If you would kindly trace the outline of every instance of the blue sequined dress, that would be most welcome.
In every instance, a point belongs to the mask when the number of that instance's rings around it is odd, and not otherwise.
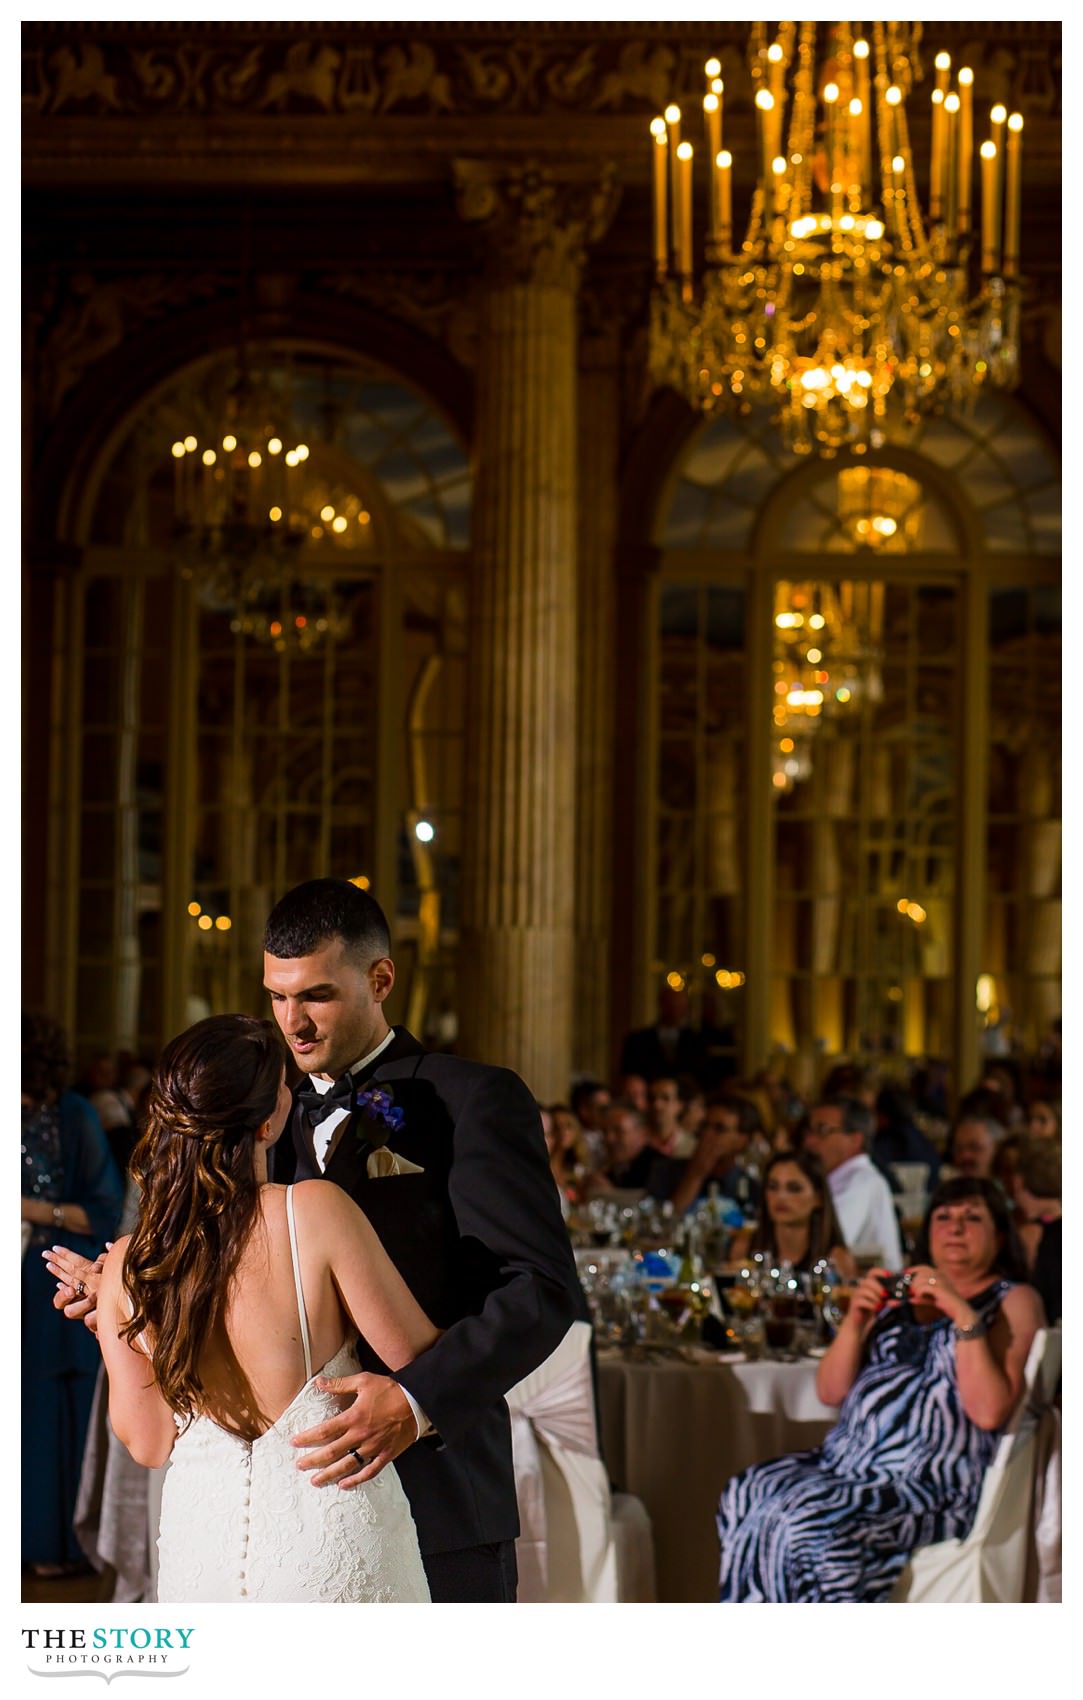
[[[721,1545],[720,1601],[727,1602],[874,1602],[886,1600],[912,1549],[969,1533],[976,1512],[984,1474],[996,1450],[1001,1431],[982,1430],[964,1414],[958,1392],[953,1328],[947,1317],[920,1325],[906,1303],[881,1315],[866,1344],[866,1359],[840,1409],[839,1419],[821,1447],[755,1465],[730,1479],[723,1491],[717,1520]],[[990,1323],[1011,1284],[1000,1279],[969,1302]]]

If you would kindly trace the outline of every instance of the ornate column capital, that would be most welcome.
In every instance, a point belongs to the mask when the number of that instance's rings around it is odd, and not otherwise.
[[[509,166],[476,159],[455,159],[453,171],[458,210],[464,220],[479,225],[487,239],[490,280],[502,285],[533,283],[576,291],[587,245],[603,236],[617,204],[616,169],[609,161],[601,168],[585,164],[580,172],[555,171],[530,160]]]

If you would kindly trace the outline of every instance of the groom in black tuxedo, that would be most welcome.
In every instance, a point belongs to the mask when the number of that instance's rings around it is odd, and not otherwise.
[[[518,1524],[509,1417],[502,1395],[547,1357],[585,1310],[532,1095],[511,1071],[426,1051],[404,1028],[389,1028],[382,1007],[395,982],[387,923],[378,903],[347,880],[316,878],[289,891],[274,908],[265,930],[265,981],[276,1020],[306,1080],[296,1089],[291,1133],[275,1146],[275,1181],[323,1177],[340,1184],[362,1208],[422,1307],[444,1333],[437,1343],[393,1377],[363,1339],[358,1344],[363,1373],[322,1384],[355,1397],[341,1416],[295,1437],[316,1483],[357,1483],[371,1479],[393,1459],[412,1508],[434,1602],[516,1600],[514,1545]]]

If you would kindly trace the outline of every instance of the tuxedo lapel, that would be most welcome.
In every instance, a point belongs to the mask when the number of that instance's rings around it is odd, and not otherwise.
[[[355,1112],[337,1129],[323,1172],[325,1176],[356,1197],[356,1188],[368,1181],[367,1161],[374,1145],[365,1137],[363,1116]],[[424,1049],[405,1028],[395,1027],[392,1041],[381,1054],[371,1072],[365,1071],[358,1075],[358,1089],[363,1091],[367,1085],[408,1077],[413,1074],[426,1054]]]

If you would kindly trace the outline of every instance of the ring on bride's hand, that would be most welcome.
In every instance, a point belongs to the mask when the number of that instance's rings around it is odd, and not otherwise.
[[[74,1285],[74,1290],[78,1298],[85,1296],[87,1290],[85,1284],[82,1280],[77,1280]]]
[[[366,1462],[364,1458],[354,1449],[351,1449],[349,1455],[355,1459],[359,1469],[364,1469]]]

